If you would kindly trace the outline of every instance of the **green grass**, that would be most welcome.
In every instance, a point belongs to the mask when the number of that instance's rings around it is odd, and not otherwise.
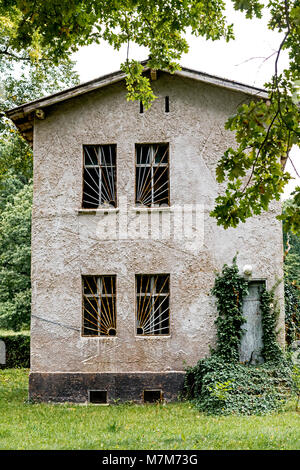
[[[233,450],[240,449],[271,450],[300,449],[300,414],[293,411],[292,407],[281,413],[262,417],[255,416],[247,417],[211,417],[200,413],[187,402],[162,405],[136,405],[128,404],[109,406],[62,404],[27,404],[28,382],[28,369],[5,369],[0,371],[0,449],[109,449],[148,449],[220,449]]]

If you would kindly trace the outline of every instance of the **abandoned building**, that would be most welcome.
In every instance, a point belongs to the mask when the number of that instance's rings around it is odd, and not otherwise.
[[[249,294],[243,306],[247,318],[246,331],[241,348],[241,361],[247,361],[255,354],[258,361],[262,340],[258,297],[259,285],[272,286],[282,275],[282,239],[281,224],[275,217],[280,211],[280,203],[275,202],[267,213],[252,218],[235,229],[223,230],[209,214],[222,188],[215,181],[216,164],[227,147],[234,145],[234,135],[224,130],[224,123],[242,102],[266,96],[263,90],[184,68],[172,75],[166,72],[150,70],[144,65],[157,98],[149,110],[145,110],[141,103],[126,101],[125,74],[120,71],[10,110],[7,114],[34,148],[34,189],[32,223],[32,300],[30,398],[41,401],[111,403],[116,400],[141,402],[161,399],[174,400],[181,391],[186,367],[208,355],[215,342],[216,302],[210,293],[217,272],[238,253],[237,262],[241,272],[249,279]],[[279,322],[281,329],[279,341],[284,342],[283,289],[279,284],[277,294],[282,307]]]

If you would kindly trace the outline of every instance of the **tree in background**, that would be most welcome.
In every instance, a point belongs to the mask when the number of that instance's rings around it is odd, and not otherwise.
[[[30,307],[31,293],[30,273],[31,233],[32,175],[32,149],[19,133],[11,121],[5,117],[4,111],[8,109],[74,85],[80,81],[73,69],[73,63],[67,58],[63,58],[54,66],[50,59],[38,60],[31,49],[20,51],[20,55],[12,54],[6,50],[6,44],[9,38],[13,33],[13,17],[5,14],[4,3],[8,4],[11,2],[0,2],[0,131],[0,328],[18,330],[29,327],[30,321]]]
[[[0,50],[0,55],[28,58],[41,61],[50,59],[56,63],[82,46],[106,40],[117,50],[125,43],[128,48],[127,60],[121,67],[127,74],[128,99],[143,101],[145,109],[149,107],[154,98],[149,79],[143,75],[143,67],[139,62],[129,59],[129,44],[133,42],[149,49],[150,57],[148,64],[152,69],[165,69],[171,73],[180,68],[179,61],[183,53],[188,52],[188,45],[184,35],[188,29],[194,35],[213,40],[224,38],[228,41],[234,38],[233,25],[228,25],[225,16],[225,2],[221,0],[142,0],[88,0],[83,2],[78,0],[0,0],[0,15],[4,16],[5,39]],[[291,176],[284,169],[291,147],[299,144],[300,26],[300,0],[270,0],[265,4],[257,0],[232,0],[235,9],[244,12],[247,18],[260,17],[267,11],[270,16],[268,27],[282,35],[275,58],[273,75],[265,86],[269,95],[268,100],[252,100],[241,105],[234,116],[228,119],[225,128],[236,133],[236,147],[227,149],[220,158],[217,170],[217,181],[227,183],[226,191],[216,199],[216,205],[211,214],[224,227],[235,227],[253,215],[268,209],[270,202],[279,198]],[[283,215],[293,233],[300,232],[299,210],[300,202],[300,187],[296,187],[290,210]],[[289,52],[289,67],[279,73],[279,59],[283,49]]]
[[[284,244],[284,279],[285,301],[285,314],[286,336],[286,342],[289,347],[293,341],[300,339],[300,238],[290,231],[286,230],[286,224],[284,224],[283,238]],[[287,200],[284,205],[284,212],[289,208],[291,201]]]
[[[32,186],[30,183],[24,185],[22,189],[10,198],[0,216],[0,326],[3,328],[18,330],[28,328],[30,323],[31,284],[30,279],[31,241],[31,218],[32,196]]]

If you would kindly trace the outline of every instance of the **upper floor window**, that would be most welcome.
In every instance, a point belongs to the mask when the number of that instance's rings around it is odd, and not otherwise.
[[[169,334],[169,274],[148,275],[144,274],[136,275],[136,319],[137,335],[165,335]]]
[[[83,184],[83,199],[82,206],[83,208],[116,207],[117,203],[116,192],[116,145],[110,145],[86,145],[83,147],[84,153]]]
[[[169,145],[164,143],[165,144],[136,144],[136,204],[152,207],[154,206],[169,205]]]
[[[100,276],[83,276],[82,280],[83,284],[83,317],[82,334],[85,336],[116,336],[116,276],[112,275],[102,275]]]

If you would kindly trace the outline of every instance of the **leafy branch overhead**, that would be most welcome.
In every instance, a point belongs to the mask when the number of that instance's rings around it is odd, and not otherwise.
[[[121,67],[127,74],[128,100],[141,100],[146,110],[155,98],[148,78],[143,75],[143,69],[137,61],[129,59],[130,42],[148,48],[150,57],[148,64],[152,69],[165,69],[171,73],[180,68],[179,63],[182,54],[188,52],[188,44],[185,38],[186,32],[213,40],[224,38],[228,41],[234,38],[233,25],[227,23],[225,12],[225,2],[221,0],[116,0],[88,0],[84,2],[76,0],[0,0],[1,39],[0,50],[0,61],[3,57],[21,62],[50,62],[57,65],[80,47],[105,40],[117,50],[123,45],[127,46],[127,58]],[[299,145],[299,117],[300,9],[300,0],[270,0],[266,5],[257,0],[232,0],[235,9],[244,12],[247,18],[260,17],[267,12],[270,18],[269,28],[280,33],[282,37],[274,62],[274,74],[266,85],[269,96],[268,101],[256,100],[243,104],[226,124],[226,130],[236,132],[236,146],[228,149],[220,158],[217,169],[217,180],[227,185],[224,193],[217,198],[215,208],[211,214],[224,227],[236,226],[254,214],[258,214],[267,209],[272,200],[278,200],[291,176],[284,169],[286,161],[290,158],[290,150],[293,145]],[[300,232],[299,213],[299,187],[295,192],[294,203],[282,217],[294,232]],[[289,67],[279,74],[280,55],[284,49],[289,53]]]

